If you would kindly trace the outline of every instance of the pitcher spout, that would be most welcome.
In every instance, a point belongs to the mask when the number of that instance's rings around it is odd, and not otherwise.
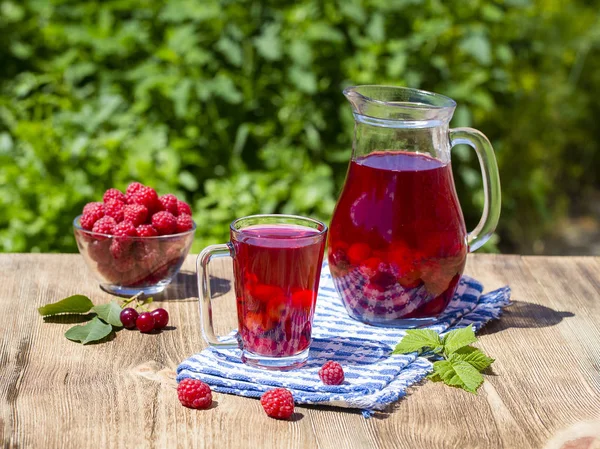
[[[356,119],[361,122],[379,126],[398,128],[427,128],[446,125],[450,120],[456,107],[455,101],[448,97],[441,95],[416,89],[378,85],[349,86],[342,92],[351,104]]]

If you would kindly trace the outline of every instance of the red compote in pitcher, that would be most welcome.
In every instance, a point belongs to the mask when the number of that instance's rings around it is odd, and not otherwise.
[[[332,218],[328,243],[328,256],[331,272],[337,289],[350,316],[367,323],[397,326],[417,326],[431,321],[445,309],[455,292],[465,265],[467,252],[476,250],[487,241],[495,229],[500,214],[500,185],[497,165],[491,144],[483,134],[471,128],[449,129],[448,125],[457,104],[448,97],[414,89],[373,85],[347,88],[344,93],[352,105],[355,121],[353,152],[345,183]],[[476,150],[482,170],[485,199],[483,217],[473,232],[467,233],[462,212],[455,190],[450,161],[450,148],[458,144],[468,144]]]

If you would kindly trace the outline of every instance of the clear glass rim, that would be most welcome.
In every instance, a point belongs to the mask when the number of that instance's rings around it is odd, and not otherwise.
[[[324,236],[328,229],[326,224],[318,220],[308,217],[285,214],[258,214],[256,215],[251,215],[238,218],[230,224],[230,229],[233,235],[243,235],[246,227],[242,224],[247,221],[257,221],[251,224],[295,224],[319,231],[314,234],[298,237],[294,237],[294,240],[311,239]]]
[[[185,236],[194,233],[197,227],[195,222],[193,222],[193,227],[189,230],[182,233],[172,234],[167,235],[149,236],[143,236],[127,237],[128,240],[166,240],[170,238],[179,237]],[[115,238],[114,235],[95,232],[88,230],[82,228],[79,222],[82,215],[78,215],[73,221],[73,226],[75,230],[86,234],[95,237],[111,238]]]
[[[386,85],[367,84],[369,85],[358,85],[350,86],[344,89],[343,92],[344,96],[353,95],[360,97],[363,101],[389,107],[395,107],[419,109],[453,109],[458,105],[453,99],[444,95],[414,88]],[[362,91],[371,89],[374,90],[393,92],[408,92],[423,102],[410,101],[399,103],[395,101],[388,101],[370,96]]]

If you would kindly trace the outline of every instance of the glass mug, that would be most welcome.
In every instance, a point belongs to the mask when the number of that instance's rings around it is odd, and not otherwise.
[[[481,132],[470,128],[448,128],[456,103],[448,97],[420,90],[388,86],[367,85],[347,88],[343,93],[352,105],[355,121],[353,151],[344,186],[335,208],[329,230],[328,257],[333,280],[349,315],[358,320],[377,325],[417,326],[432,322],[446,307],[454,295],[465,265],[467,253],[481,247],[491,236],[497,224],[500,212],[500,183],[497,165],[491,144]],[[467,144],[476,151],[483,174],[484,203],[482,219],[474,230],[468,234],[455,189],[450,160],[450,149],[457,144]]]
[[[316,220],[299,216],[274,214],[249,216],[237,219],[230,226],[230,243],[207,246],[198,256],[197,266],[201,323],[204,338],[210,346],[222,348],[240,348],[242,361],[247,364],[265,369],[284,370],[299,367],[307,361],[311,340],[312,324],[328,226]],[[227,256],[233,259],[238,326],[233,336],[223,337],[216,336],[213,328],[210,284],[207,267],[212,259]]]

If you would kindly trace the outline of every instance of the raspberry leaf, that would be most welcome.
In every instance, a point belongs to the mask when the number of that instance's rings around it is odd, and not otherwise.
[[[65,337],[71,340],[80,342],[85,345],[85,344],[96,341],[101,340],[107,336],[112,332],[113,328],[110,324],[106,324],[97,317],[96,317],[85,325],[80,325],[72,327],[65,333]]]
[[[405,354],[423,350],[425,348],[433,348],[435,353],[441,350],[442,342],[438,333],[430,329],[412,329],[406,331],[406,334],[393,350],[392,354]]]
[[[88,312],[94,305],[88,297],[83,295],[73,295],[56,302],[38,308],[38,312],[43,316],[48,316],[66,313],[67,314],[82,314]]]
[[[442,380],[442,379],[439,373],[435,372],[433,372],[427,376],[427,379],[431,380],[433,382],[441,382]]]
[[[474,347],[470,346],[466,346],[458,350],[450,355],[449,360],[452,361],[464,361],[468,363],[472,366],[479,371],[482,371],[489,367],[494,361],[494,359],[487,356],[480,350]]]
[[[443,382],[447,385],[463,389],[474,394],[483,382],[484,379],[480,372],[489,367],[495,361],[477,348],[469,345],[477,340],[473,328],[470,324],[467,327],[450,331],[442,339],[435,331],[428,329],[422,329],[408,330],[405,336],[398,344],[394,350],[394,354],[414,352],[428,350],[423,356],[433,361],[433,372],[426,377],[433,382]]]
[[[123,325],[120,319],[120,314],[122,310],[118,303],[114,300],[109,303],[94,306],[93,311],[97,314],[100,319],[109,324],[116,327],[122,327]]]
[[[454,330],[450,332],[444,337],[443,342],[444,348],[444,352],[447,356],[460,349],[473,343],[477,341],[475,335],[472,325],[467,326],[467,327]]]
[[[475,394],[477,389],[483,382],[483,377],[478,370],[465,361],[457,360],[442,360],[434,363],[434,371],[433,378],[437,379],[436,374],[445,383],[448,385],[460,388]]]

